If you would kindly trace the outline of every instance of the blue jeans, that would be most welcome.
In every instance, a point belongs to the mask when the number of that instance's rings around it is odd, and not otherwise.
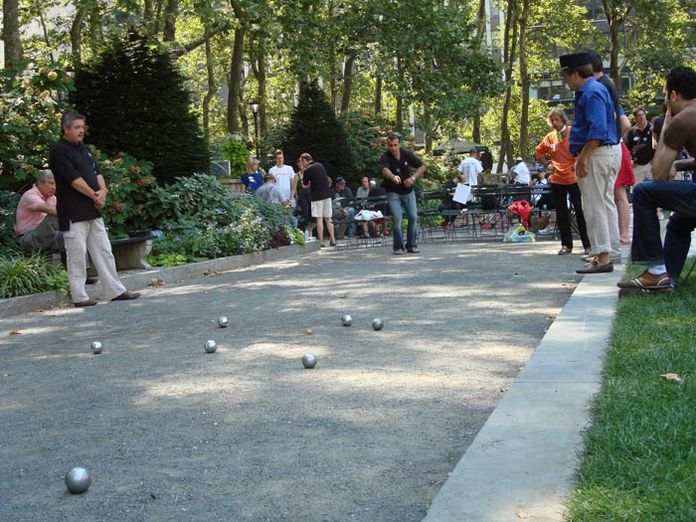
[[[650,266],[665,264],[670,278],[675,286],[682,270],[690,247],[691,233],[696,226],[696,184],[688,182],[657,182],[647,181],[635,185],[633,192],[633,210],[634,218],[631,257],[633,262]],[[673,211],[667,226],[664,248],[661,242],[659,221],[656,212],[658,207]]]
[[[403,212],[404,210],[408,221],[406,249],[417,248],[417,212],[415,192],[412,191],[406,194],[400,194],[393,192],[387,192],[387,199],[393,222],[393,250],[403,250],[404,246],[402,230]]]

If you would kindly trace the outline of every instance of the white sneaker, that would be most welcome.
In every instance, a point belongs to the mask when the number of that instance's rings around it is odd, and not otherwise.
[[[543,229],[538,231],[537,234],[538,235],[553,235],[555,230],[548,227],[547,227]]]

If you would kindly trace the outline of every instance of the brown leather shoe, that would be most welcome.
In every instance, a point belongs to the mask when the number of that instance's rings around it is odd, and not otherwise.
[[[74,307],[86,307],[93,306],[97,304],[97,301],[93,299],[88,299],[88,300],[80,302],[74,303]]]
[[[133,300],[139,298],[142,294],[138,292],[126,291],[125,292],[118,296],[112,299],[112,301],[129,300]]]

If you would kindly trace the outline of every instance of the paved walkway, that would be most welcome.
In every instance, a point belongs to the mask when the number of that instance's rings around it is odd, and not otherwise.
[[[89,309],[60,309],[0,319],[0,425],[4,426],[0,447],[0,520],[61,520],[65,519],[130,520],[421,520],[444,482],[537,346],[574,289],[579,256],[556,256],[556,242],[509,246],[498,242],[424,245],[422,256],[391,256],[390,248],[318,253],[149,289],[137,302],[104,303]],[[73,465],[85,465],[95,478],[87,495],[66,495],[61,477]],[[299,360],[308,350],[317,353],[320,362],[315,370],[302,370]],[[204,354],[203,343],[211,337],[221,346],[216,354]],[[104,342],[104,353],[95,357],[88,349],[92,340]],[[379,315],[386,323],[382,332],[371,331],[370,320]],[[232,319],[230,329],[218,329],[215,319],[224,314]],[[354,316],[351,328],[339,326],[344,312]]]

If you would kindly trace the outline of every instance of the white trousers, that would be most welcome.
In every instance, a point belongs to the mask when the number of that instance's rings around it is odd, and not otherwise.
[[[67,258],[67,267],[71,296],[74,303],[82,302],[89,299],[85,286],[86,273],[87,269],[86,260],[87,251],[97,272],[106,298],[110,300],[122,294],[126,289],[118,277],[115,262],[106,230],[102,218],[93,220],[71,223],[70,230],[63,233]]]
[[[620,255],[620,242],[618,226],[618,216],[614,198],[614,185],[620,163],[620,147],[612,146],[601,146],[594,150],[588,160],[588,172],[586,176],[578,179],[578,184],[581,189],[583,210],[593,254],[610,253],[612,257]]]

